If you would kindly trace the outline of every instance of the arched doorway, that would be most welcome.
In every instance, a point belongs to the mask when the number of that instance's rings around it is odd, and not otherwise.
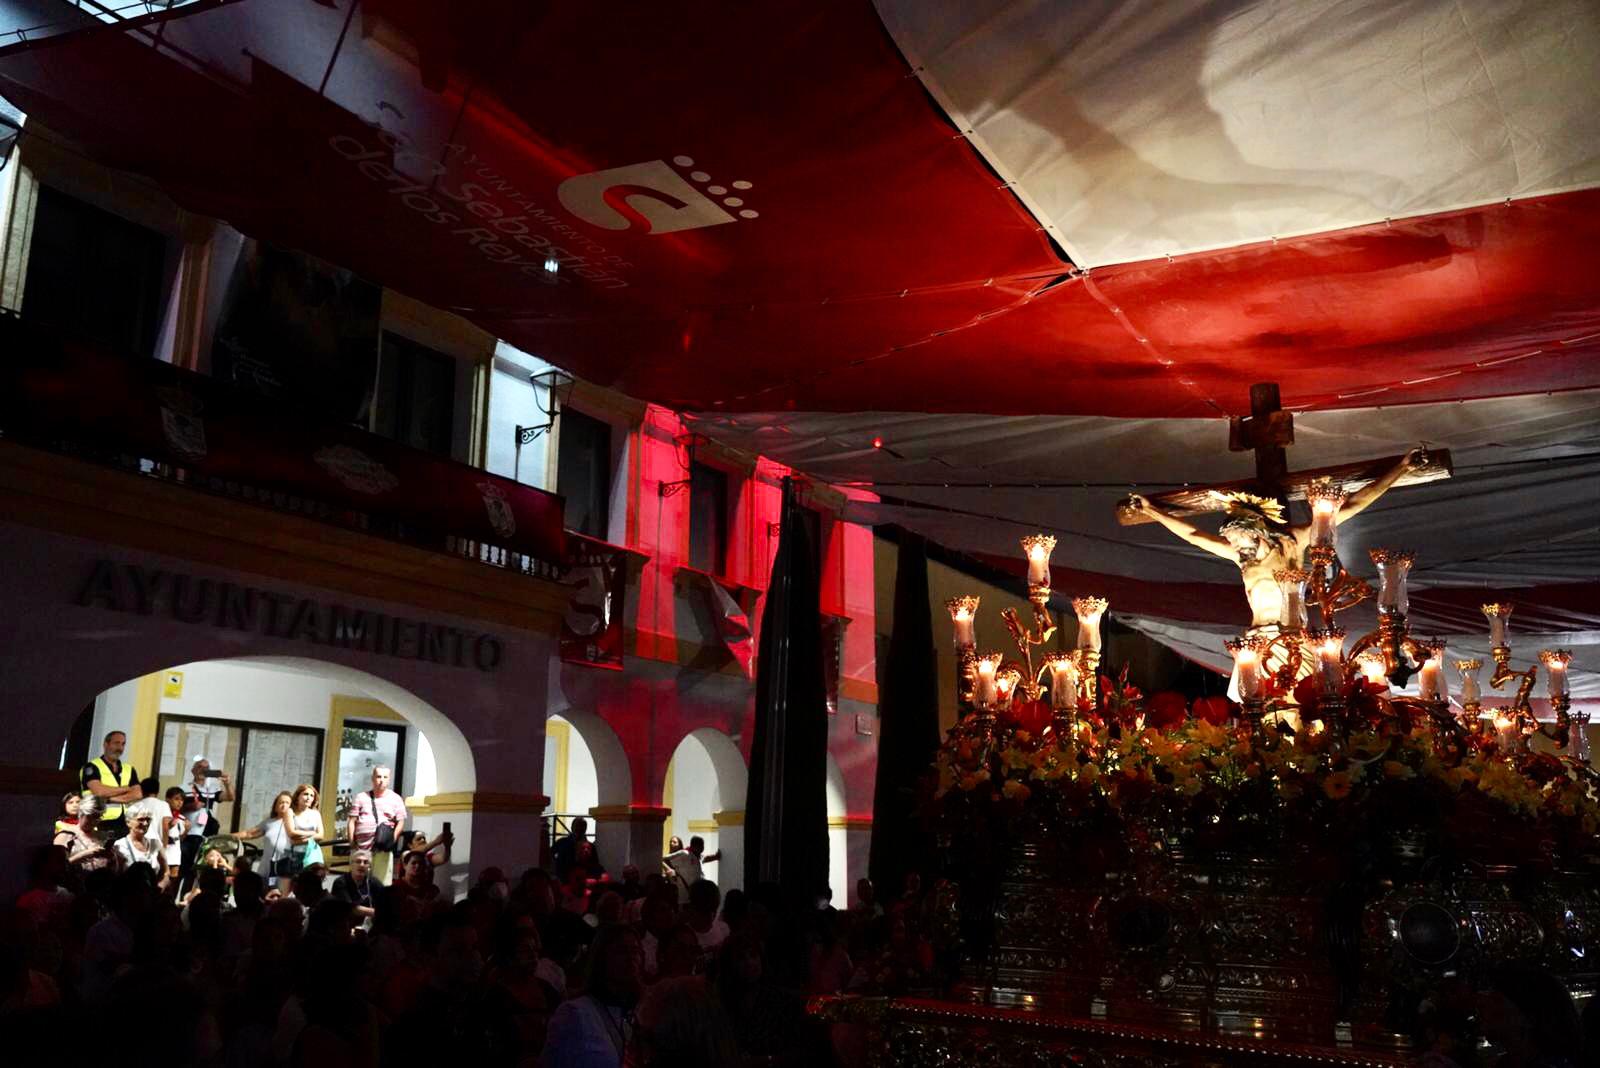
[[[461,730],[435,706],[392,682],[345,665],[298,657],[240,657],[198,661],[162,668],[103,690],[84,713],[91,718],[90,730],[74,729],[68,743],[87,734],[90,752],[63,752],[63,766],[70,768],[99,753],[101,740],[112,730],[126,734],[125,760],[164,788],[188,783],[195,758],[204,756],[216,770],[229,772],[236,798],[217,807],[219,831],[245,830],[267,816],[274,794],[305,782],[317,786],[325,831],[324,850],[337,870],[348,858],[344,850],[330,847],[343,841],[351,799],[369,786],[372,767],[390,765],[395,787],[407,800],[407,828],[435,836],[448,824],[455,839],[449,862],[437,872],[440,888],[451,895],[465,893],[472,854],[472,799],[478,779],[472,750]]]
[[[618,877],[629,855],[628,834],[619,827],[603,827],[617,812],[626,810],[633,795],[630,762],[617,734],[599,715],[569,706],[546,718],[542,792],[547,799],[543,826],[547,845],[571,829],[572,821],[579,816],[589,819],[590,833],[602,861]]]
[[[725,734],[713,728],[698,728],[682,738],[668,764],[663,785],[663,806],[671,811],[663,827],[663,853],[669,838],[675,835],[687,842],[696,834],[705,840],[706,854],[721,853],[719,862],[706,868],[706,877],[715,880],[724,891],[743,886],[743,820],[748,777],[746,764],[735,743]]]

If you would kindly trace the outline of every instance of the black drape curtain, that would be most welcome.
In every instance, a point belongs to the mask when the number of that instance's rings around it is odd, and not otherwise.
[[[781,532],[762,618],[756,681],[756,709],[746,808],[746,888],[774,884],[796,899],[813,900],[827,886],[829,865],[825,784],[829,722],[823,666],[819,576],[792,480],[784,479]],[[834,888],[836,898],[844,896],[847,888]]]
[[[917,785],[933,763],[939,742],[938,673],[929,590],[927,544],[922,536],[901,530],[898,538],[899,550],[895,582],[893,628],[881,673],[877,763],[869,873],[882,902],[898,897],[907,873],[914,870],[926,874],[933,847],[916,812]]]

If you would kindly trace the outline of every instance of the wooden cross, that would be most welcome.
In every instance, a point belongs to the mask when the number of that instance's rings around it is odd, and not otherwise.
[[[1258,383],[1250,387],[1251,416],[1230,418],[1229,450],[1236,452],[1254,450],[1258,492],[1263,496],[1277,498],[1287,511],[1288,502],[1285,485],[1289,474],[1285,446],[1292,445],[1294,438],[1292,413],[1282,410],[1279,387],[1276,383]]]
[[[1261,382],[1250,387],[1251,415],[1230,419],[1229,451],[1255,451],[1255,478],[1205,486],[1193,486],[1146,496],[1151,502],[1171,514],[1181,516],[1220,511],[1225,507],[1212,492],[1247,491],[1278,499],[1287,508],[1289,500],[1304,499],[1307,486],[1316,479],[1329,478],[1348,494],[1360,490],[1390,470],[1402,457],[1392,456],[1299,472],[1289,472],[1285,446],[1294,444],[1293,414],[1282,409],[1278,384]],[[1429,450],[1426,464],[1407,471],[1394,484],[1398,486],[1418,484],[1452,477],[1452,462],[1448,450]],[[1134,525],[1155,521],[1150,516],[1124,508],[1117,509],[1121,525]]]

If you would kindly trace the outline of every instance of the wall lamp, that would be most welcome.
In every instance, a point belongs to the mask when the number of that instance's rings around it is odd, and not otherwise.
[[[514,480],[519,480],[521,447],[531,443],[552,430],[557,420],[570,401],[575,385],[575,377],[563,371],[553,369],[528,375],[534,389],[535,405],[545,420],[541,423],[515,426],[515,437]]]

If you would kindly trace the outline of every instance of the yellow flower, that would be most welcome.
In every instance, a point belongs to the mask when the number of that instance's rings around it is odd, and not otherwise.
[[[1015,743],[1020,744],[1025,744],[1031,741],[1031,734],[1025,730],[1018,729],[1014,732],[1013,737]]]
[[[1323,780],[1322,789],[1326,796],[1334,800],[1338,800],[1348,796],[1352,789],[1353,784],[1350,776],[1347,772],[1339,771],[1330,774]]]
[[[1404,763],[1392,759],[1384,761],[1382,766],[1385,776],[1392,779],[1402,779],[1414,777],[1414,771]]]
[[[1101,773],[1101,769],[1095,764],[1091,762],[1081,765],[1076,776],[1079,780],[1087,784],[1092,784],[1099,780]]]
[[[959,781],[959,786],[962,791],[967,792],[971,792],[976,789],[978,782],[976,776],[969,774],[962,777]]]
[[[1002,794],[1008,799],[1020,801],[1026,800],[1030,796],[1031,792],[1028,787],[1018,780],[1007,780],[1002,787]]]

